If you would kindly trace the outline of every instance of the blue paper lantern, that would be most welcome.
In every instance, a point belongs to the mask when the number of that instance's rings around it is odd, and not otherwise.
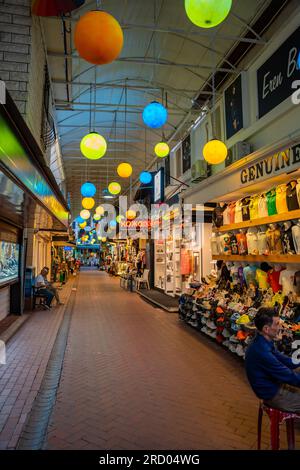
[[[300,70],[300,52],[299,52],[297,60],[297,70]]]
[[[149,184],[152,180],[152,174],[150,172],[144,171],[140,174],[139,178],[141,183],[144,184]]]
[[[111,220],[109,224],[110,227],[112,228],[116,227],[117,223],[116,220]]]
[[[85,182],[81,187],[81,193],[83,197],[94,197],[96,193],[96,189],[95,185],[90,182]]]
[[[85,220],[80,216],[79,215],[76,219],[77,223],[80,224],[84,222]]]
[[[168,117],[168,113],[166,108],[161,104],[155,101],[154,101],[150,103],[144,108],[143,115],[143,120],[145,124],[149,127],[154,129],[162,127],[166,122]]]

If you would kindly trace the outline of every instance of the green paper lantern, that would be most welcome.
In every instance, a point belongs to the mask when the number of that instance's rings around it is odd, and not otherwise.
[[[211,28],[216,26],[223,22],[229,13],[232,5],[232,0],[185,0],[185,7],[186,13],[191,22],[195,24],[196,26],[204,28]]]
[[[94,132],[86,135],[81,141],[80,145],[80,149],[82,153],[85,157],[89,159],[94,160],[102,158],[105,154],[107,149],[107,144],[105,139],[99,134]]]

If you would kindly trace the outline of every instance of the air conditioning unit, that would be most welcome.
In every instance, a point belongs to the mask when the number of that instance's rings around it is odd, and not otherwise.
[[[229,150],[231,158],[231,163],[232,163],[250,154],[251,152],[251,146],[248,142],[240,141],[239,141],[230,148]]]
[[[207,163],[203,160],[197,160],[192,166],[191,171],[192,177],[192,181],[195,182],[200,181],[206,178],[207,178]]]

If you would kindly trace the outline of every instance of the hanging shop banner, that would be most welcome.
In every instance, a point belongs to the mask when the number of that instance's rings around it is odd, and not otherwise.
[[[227,88],[224,94],[225,100],[225,108],[226,130],[226,136],[228,140],[230,138],[243,128],[243,112],[242,89],[242,78],[240,74],[237,79]]]
[[[159,226],[159,219],[148,219],[144,220],[121,220],[120,223],[120,227],[123,228],[131,229],[142,228],[147,228],[151,229],[152,227]]]
[[[260,161],[240,171],[240,180],[242,185],[258,181],[267,177],[271,177],[284,172],[288,171],[292,171],[299,168],[300,164],[300,144],[276,153],[272,155],[267,157]]]
[[[155,174],[154,179],[154,193],[153,197],[154,203],[159,203],[164,201],[164,169],[162,168]]]
[[[183,174],[191,168],[191,139],[189,134],[183,141],[182,144],[182,168]]]
[[[266,114],[290,96],[295,91],[292,87],[293,82],[300,79],[299,61],[300,47],[300,26],[277,50],[257,71],[258,100],[259,110],[259,119]]]

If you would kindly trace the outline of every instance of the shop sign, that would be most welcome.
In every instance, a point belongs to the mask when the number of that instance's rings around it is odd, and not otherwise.
[[[225,100],[225,109],[226,131],[226,136],[228,140],[230,138],[243,128],[243,111],[242,88],[242,78],[241,73],[236,80],[227,88],[224,94]]]
[[[281,151],[262,160],[248,167],[243,169],[240,174],[240,180],[242,184],[244,184],[262,179],[268,176],[268,177],[275,176],[287,170],[292,171],[298,169],[300,166],[300,144],[282,151]]]
[[[151,229],[152,227],[159,226],[159,219],[155,220],[149,219],[145,219],[147,220],[121,220],[120,225],[121,228],[133,229],[140,228],[147,228]]]
[[[277,50],[257,71],[258,100],[259,110],[259,119],[266,114],[286,99],[293,94],[293,82],[300,78],[300,71],[298,66],[300,50],[300,26]]]
[[[183,140],[182,145],[182,168],[183,174],[191,168],[191,141],[190,134]]]
[[[163,201],[164,199],[164,169],[162,168],[155,174],[154,179],[154,203],[158,203]]]

